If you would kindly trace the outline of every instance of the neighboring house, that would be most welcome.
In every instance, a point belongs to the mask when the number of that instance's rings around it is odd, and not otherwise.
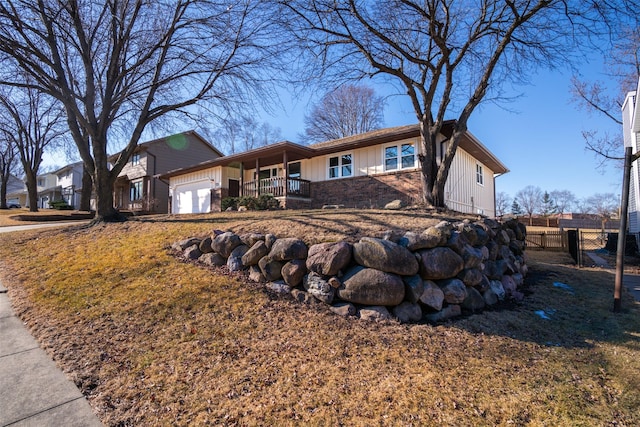
[[[632,153],[637,153],[640,149],[640,79],[636,90],[627,94],[622,107],[623,124],[624,147],[632,147]],[[628,224],[630,233],[640,233],[640,160],[635,160],[632,165],[630,185],[628,215]]]
[[[167,171],[192,165],[203,160],[221,157],[221,153],[195,131],[188,131],[174,135],[157,139],[139,144],[126,165],[118,176],[114,188],[114,197],[116,208],[123,210],[160,213],[167,213],[169,191],[167,182],[160,180],[159,176]],[[110,160],[115,160],[118,155],[113,155]]]
[[[36,207],[44,209],[50,208],[49,203],[53,201],[62,200],[62,188],[57,183],[57,175],[54,173],[45,173],[37,176],[38,206]]]
[[[398,199],[409,205],[422,200],[421,170],[418,158],[421,154],[419,125],[409,125],[379,130],[336,140],[304,146],[286,141],[215,159],[166,173],[161,178],[169,181],[171,213],[200,213],[221,210],[221,199],[228,196],[271,194],[278,198],[284,208],[320,208],[326,205],[365,208],[382,207],[389,202]],[[450,170],[445,190],[446,206],[456,211],[480,214],[495,217],[495,178],[509,170],[482,144],[468,131],[462,139]],[[438,147],[439,159],[446,148],[446,135],[450,134],[453,122],[446,122],[441,143]]]
[[[21,206],[25,206],[26,202],[26,186],[22,180],[14,175],[10,174],[7,184],[7,205],[18,204]]]
[[[63,167],[53,172],[56,176],[57,186],[60,190],[61,197],[64,201],[75,209],[79,209],[82,188],[83,162],[78,162]]]

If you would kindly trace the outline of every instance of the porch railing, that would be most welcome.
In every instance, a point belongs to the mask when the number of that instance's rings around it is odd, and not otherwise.
[[[288,195],[293,196],[297,196],[306,198],[310,198],[310,181],[297,178],[274,177],[260,180],[261,181],[251,181],[243,183],[242,195],[256,197],[261,194],[270,194],[276,197],[280,197]]]

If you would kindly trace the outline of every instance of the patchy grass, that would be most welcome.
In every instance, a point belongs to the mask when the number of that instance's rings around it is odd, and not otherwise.
[[[258,285],[243,283],[238,277],[176,261],[165,248],[175,240],[215,230],[271,232],[281,237],[300,235],[309,243],[381,234],[386,230],[421,229],[444,218],[419,211],[384,212],[380,211],[287,211],[271,213],[240,213],[179,217],[140,218],[121,224],[100,225],[93,228],[3,235],[0,256],[4,264],[3,278],[18,312],[47,350],[80,387],[105,425],[342,425],[628,425],[640,425],[640,306],[624,294],[624,313],[612,314],[613,276],[609,271],[575,268],[566,254],[529,252],[531,273],[527,280],[525,301],[508,310],[490,311],[439,326],[371,323],[337,317],[320,305],[304,306],[285,298],[271,296]],[[554,282],[568,284],[573,291],[553,286]],[[535,313],[541,310],[550,318],[545,320]]]

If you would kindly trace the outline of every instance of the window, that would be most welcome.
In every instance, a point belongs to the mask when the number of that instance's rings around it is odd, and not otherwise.
[[[143,195],[143,181],[136,181],[130,183],[130,201],[134,201],[141,200]]]
[[[278,169],[276,168],[272,168],[270,169],[260,169],[258,179],[261,180],[272,178],[274,178],[278,176]],[[254,178],[256,177],[256,173],[254,171]]]
[[[349,177],[353,175],[353,171],[352,164],[353,163],[352,154],[345,154],[329,158],[329,178]]]
[[[288,164],[288,174],[290,178],[301,178],[301,162],[294,162]]]
[[[37,186],[42,187],[46,186],[45,185],[45,179],[41,178],[38,178],[37,181]]]
[[[133,166],[141,164],[140,163],[140,154],[138,153],[134,153],[131,158],[131,162]]]
[[[477,184],[482,185],[484,185],[483,166],[479,164],[476,164],[476,180]]]
[[[414,144],[402,144],[386,147],[385,150],[385,157],[384,162],[386,171],[410,168],[415,167],[415,149]]]

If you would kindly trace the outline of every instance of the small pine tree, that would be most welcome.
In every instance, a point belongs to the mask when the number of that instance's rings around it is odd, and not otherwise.
[[[517,200],[514,199],[514,200],[511,207],[511,213],[516,216],[521,216],[523,213],[523,211]]]
[[[543,217],[547,217],[555,213],[556,213],[557,210],[554,202],[551,198],[548,192],[545,191],[544,196],[543,194],[541,213]]]

